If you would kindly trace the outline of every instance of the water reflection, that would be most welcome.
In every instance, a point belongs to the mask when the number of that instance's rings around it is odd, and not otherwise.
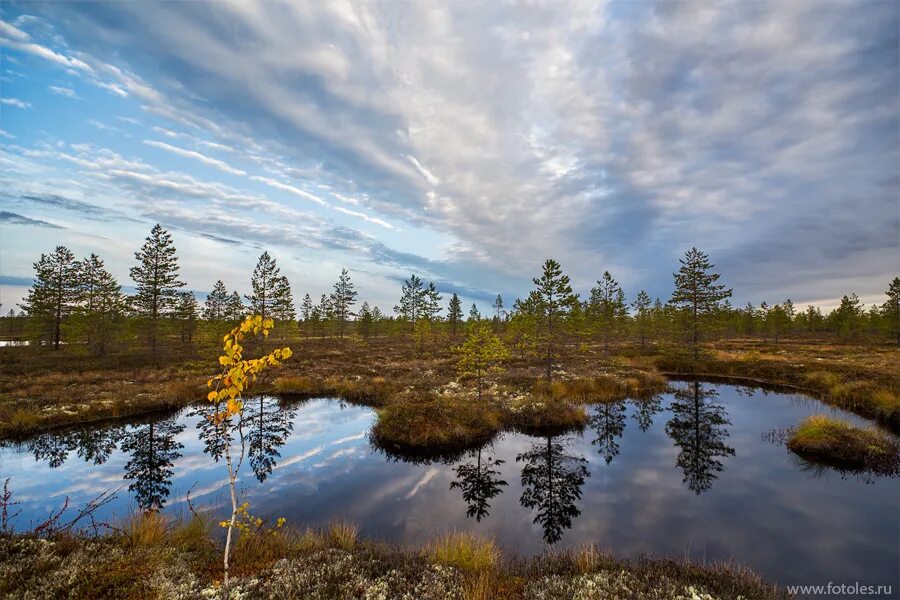
[[[501,478],[498,468],[506,462],[493,457],[486,453],[483,458],[483,448],[479,448],[471,453],[475,458],[474,462],[462,462],[455,467],[456,479],[450,483],[450,489],[460,489],[464,500],[467,506],[467,516],[479,522],[489,514],[490,501],[502,492],[502,488],[509,484]]]
[[[521,473],[521,483],[523,490],[520,501],[523,507],[538,511],[533,521],[543,527],[543,539],[549,544],[554,544],[560,540],[564,531],[571,528],[573,519],[582,513],[575,504],[581,497],[584,481],[589,475],[586,459],[566,452],[563,444],[548,436],[545,443],[534,444],[530,450],[516,456],[516,462],[524,463]]]
[[[718,391],[713,387],[706,388],[698,382],[693,382],[686,388],[678,388],[673,392],[674,397],[669,409],[673,415],[666,425],[666,431],[680,450],[675,464],[683,470],[683,481],[689,489],[697,494],[709,490],[717,476],[724,468],[721,458],[735,455],[735,449],[726,445],[725,440],[729,435],[727,426],[731,425],[724,407],[714,401],[718,396]]]
[[[63,464],[69,455],[73,451],[86,462],[96,465],[103,465],[116,448],[118,442],[124,434],[124,427],[106,427],[94,429],[87,429],[56,433],[43,434],[27,442],[26,446],[29,452],[33,454],[36,461],[45,462],[52,468],[57,468]]]
[[[622,437],[625,428],[626,418],[626,401],[612,402],[600,404],[596,407],[588,422],[589,427],[595,432],[596,436],[592,443],[599,447],[599,451],[606,463],[610,464],[619,453],[618,439]]]
[[[684,383],[678,393],[590,408],[591,426],[581,434],[543,438],[507,431],[482,448],[451,455],[412,456],[374,450],[365,436],[376,418],[374,410],[323,399],[295,402],[249,398],[242,430],[248,452],[239,491],[260,516],[285,516],[292,525],[317,527],[339,518],[359,523],[361,534],[404,544],[425,544],[438,531],[450,529],[476,531],[525,556],[545,552],[548,542],[561,547],[600,542],[624,556],[638,556],[643,552],[712,560],[735,559],[782,583],[836,579],[893,581],[900,554],[896,541],[900,518],[896,508],[900,479],[864,480],[829,469],[807,466],[780,445],[770,443],[761,432],[790,427],[806,417],[828,409],[818,402],[777,393],[745,395],[747,389]],[[69,507],[79,507],[100,493],[129,483],[133,487],[97,515],[110,523],[129,513],[134,505],[180,512],[187,489],[196,505],[218,514],[223,501],[224,466],[213,463],[222,442],[209,432],[203,414],[184,412],[175,417],[52,433],[18,444],[0,444],[0,480],[7,476],[23,511],[14,525],[21,531],[69,498]],[[590,475],[586,459],[615,466]],[[834,411],[837,416],[856,424],[864,423],[849,413]],[[251,443],[256,474],[251,478]],[[718,493],[699,493],[713,486]]]
[[[633,417],[637,423],[639,428],[642,432],[646,432],[653,424],[653,417],[663,411],[662,400],[662,396],[659,393],[648,398],[632,400],[632,404],[634,408]]]
[[[129,454],[130,458],[125,466],[125,478],[131,481],[128,489],[134,493],[138,506],[144,510],[157,510],[163,507],[166,499],[169,495],[173,473],[173,462],[181,456],[182,443],[175,440],[175,436],[181,433],[186,428],[173,418],[151,423],[134,428],[124,436],[121,446],[122,451]]]

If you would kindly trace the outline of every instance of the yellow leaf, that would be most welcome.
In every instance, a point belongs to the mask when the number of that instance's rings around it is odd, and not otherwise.
[[[217,396],[217,392],[216,391],[212,391],[207,395],[207,399],[210,401],[214,401],[215,400]]]

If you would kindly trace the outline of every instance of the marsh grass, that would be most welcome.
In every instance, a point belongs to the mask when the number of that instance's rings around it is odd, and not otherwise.
[[[399,597],[436,599],[501,600],[596,597],[598,591],[615,600],[670,600],[692,598],[692,591],[722,599],[778,600],[789,597],[750,571],[732,564],[705,564],[644,558],[625,562],[592,546],[569,552],[550,552],[532,559],[503,556],[493,540],[470,533],[450,532],[439,536],[422,548],[407,550],[393,545],[357,539],[355,525],[336,523],[319,530],[279,530],[279,534],[237,544],[234,587],[244,599],[307,597],[340,600],[350,597]],[[40,540],[26,535],[0,535],[0,596],[13,598],[64,597],[77,598],[221,598],[217,566],[218,543],[206,520],[196,515],[187,520],[172,520],[161,524],[162,516],[134,518],[131,534],[119,532],[97,538],[65,535]]]
[[[501,413],[491,404],[474,402],[468,399],[425,394],[419,398],[412,398],[396,401],[378,410],[378,419],[372,430],[372,441],[383,447],[415,451],[441,453],[456,449],[479,446],[493,438],[502,428]]]
[[[876,360],[870,358],[871,365],[851,354],[839,354],[835,357],[810,356],[798,350],[796,355],[764,355],[760,353],[717,353],[695,361],[678,354],[667,354],[656,357],[655,363],[660,372],[703,378],[721,377],[725,380],[746,381],[757,384],[788,388],[813,395],[827,403],[867,418],[873,418],[894,431],[900,431],[900,374],[896,372],[897,367],[885,368]]]
[[[358,528],[357,524],[340,521],[335,521],[330,523],[326,531],[327,539],[336,547],[346,550],[350,550],[356,546],[358,538]]]
[[[482,573],[497,568],[501,559],[501,552],[492,539],[479,536],[473,533],[453,531],[442,534],[432,541],[426,549],[426,555],[431,562],[455,567],[467,573]]]
[[[787,441],[787,447],[793,452],[806,459],[851,470],[868,471],[884,474],[892,474],[900,471],[900,443],[888,434],[875,428],[860,428],[836,418],[820,414],[808,417],[792,430]]]

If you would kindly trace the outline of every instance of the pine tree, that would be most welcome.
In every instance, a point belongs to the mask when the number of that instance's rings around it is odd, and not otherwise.
[[[748,302],[745,308],[742,312],[743,317],[742,322],[742,330],[745,335],[752,335],[755,329],[755,319],[756,311],[751,302]]]
[[[450,300],[448,308],[448,322],[450,326],[452,335],[455,337],[463,316],[460,299],[456,293],[454,293]]]
[[[38,262],[34,263],[35,276],[34,283],[21,307],[29,318],[39,321],[48,328],[50,341],[55,351],[60,346],[62,322],[76,309],[79,297],[79,287],[78,266],[72,252],[64,246],[57,246],[52,254],[42,254]]]
[[[604,352],[608,353],[610,340],[618,330],[627,313],[624,293],[616,280],[611,276],[609,272],[605,271],[601,279],[597,282],[597,286],[591,289],[591,294],[589,302],[589,314],[601,332],[604,343]]]
[[[84,316],[88,347],[100,354],[104,354],[111,334],[110,330],[114,321],[125,313],[125,300],[120,286],[112,274],[105,269],[104,262],[94,252],[88,258],[83,259],[78,268],[78,277],[80,308],[79,312]]]
[[[321,336],[324,340],[330,322],[333,318],[333,309],[329,297],[322,293],[318,307],[319,309],[321,333]]]
[[[460,357],[458,364],[458,370],[460,377],[471,377],[475,379],[478,393],[478,400],[482,400],[483,385],[485,377],[492,373],[502,372],[501,362],[508,357],[508,351],[502,342],[486,323],[481,322],[471,329],[463,345],[456,349]]]
[[[796,316],[794,304],[789,297],[782,305],[786,317],[785,330],[786,334],[791,332],[794,321]]]
[[[881,312],[885,323],[889,330],[896,338],[897,345],[900,346],[900,277],[896,277],[890,282],[888,290],[884,293],[888,296],[888,299],[882,306]]]
[[[378,328],[384,317],[379,307],[375,306],[372,310],[373,332],[374,337],[378,338]]]
[[[756,312],[756,317],[758,324],[757,328],[763,335],[763,341],[767,342],[770,324],[769,314],[771,309],[767,303],[768,302],[762,301],[759,306],[758,310]]]
[[[829,319],[833,322],[837,330],[839,336],[843,339],[847,339],[855,337],[858,333],[861,325],[861,319],[863,308],[857,295],[854,293],[848,296],[844,295],[841,300],[840,306],[829,315]]]
[[[246,312],[246,308],[239,293],[237,291],[233,291],[228,297],[226,308],[226,319],[229,321],[240,321],[243,319]]]
[[[695,247],[686,252],[684,259],[679,259],[681,266],[678,272],[674,274],[675,289],[670,300],[671,304],[686,313],[691,333],[694,360],[699,359],[699,347],[705,316],[717,311],[722,301],[732,296],[732,290],[716,283],[721,275],[712,272],[714,265],[710,263],[707,255]]]
[[[334,290],[331,295],[331,305],[334,313],[334,317],[338,323],[339,338],[343,338],[345,324],[351,314],[351,308],[355,304],[358,293],[354,288],[354,285],[350,279],[348,271],[343,268],[338,280],[334,285]]]
[[[439,313],[443,310],[440,306],[440,303],[443,298],[439,293],[434,283],[429,283],[425,290],[422,300],[421,313],[421,317],[431,322],[439,319]]]
[[[394,307],[394,311],[405,321],[414,326],[421,316],[422,308],[425,298],[426,290],[422,281],[417,275],[413,274],[403,284],[400,304]]]
[[[632,305],[635,312],[635,323],[640,338],[641,348],[645,348],[646,344],[646,339],[651,326],[651,299],[649,295],[645,290],[641,290],[637,295]]]
[[[530,294],[529,300],[533,303],[538,323],[546,374],[548,382],[552,380],[553,364],[558,352],[558,342],[557,338],[561,330],[564,320],[578,300],[577,296],[573,293],[568,276],[563,274],[560,264],[552,259],[547,259],[544,264],[541,277],[532,280],[536,287]]]
[[[275,281],[273,292],[272,313],[272,318],[278,322],[280,326],[279,328],[282,338],[287,330],[292,328],[295,323],[296,315],[290,283],[286,276],[280,276]]]
[[[218,280],[214,285],[213,289],[207,296],[203,313],[203,318],[210,321],[222,321],[227,317],[229,297],[226,288],[222,280]]]
[[[273,307],[276,301],[276,287],[279,283],[280,275],[280,270],[277,266],[275,259],[265,250],[260,256],[251,278],[252,294],[245,296],[250,303],[251,312],[260,316],[265,320],[273,316]]]
[[[468,317],[468,324],[476,324],[480,322],[482,317],[475,303],[473,303],[470,309]]]
[[[134,298],[134,308],[137,314],[148,322],[148,339],[154,357],[157,349],[158,322],[174,309],[178,289],[184,285],[178,278],[178,269],[176,251],[171,236],[160,224],[156,224],[140,250],[135,253],[138,264],[130,269],[130,274],[136,285],[137,292]]]
[[[304,333],[305,337],[310,337],[310,332],[309,330],[314,306],[308,293],[305,293],[301,306],[301,318],[304,324]]]
[[[499,293],[495,299],[492,305],[495,311],[494,318],[494,323],[495,329],[499,329],[500,325],[502,321],[503,309],[504,306],[502,297]]]
[[[777,344],[781,335],[787,328],[788,319],[787,314],[783,306],[777,304],[770,309],[767,317],[767,321],[774,336],[774,342]]]
[[[180,328],[180,338],[182,343],[191,343],[193,340],[193,334],[196,328],[196,322],[199,312],[199,307],[195,297],[192,291],[179,291],[174,314],[175,319],[179,322]]]
[[[371,333],[373,321],[373,317],[368,302],[364,301],[360,309],[358,316],[358,322],[359,330],[364,339],[368,339]]]

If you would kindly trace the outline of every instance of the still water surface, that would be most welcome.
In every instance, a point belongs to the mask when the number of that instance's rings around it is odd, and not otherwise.
[[[900,479],[874,479],[810,468],[765,435],[774,428],[790,427],[809,414],[827,411],[861,424],[861,419],[806,398],[724,385],[682,383],[677,392],[646,401],[629,401],[591,407],[591,422],[583,432],[547,438],[507,432],[479,450],[438,461],[412,460],[387,454],[370,446],[367,435],[375,417],[373,410],[328,399],[293,402],[261,397],[248,402],[247,454],[240,486],[255,515],[285,516],[291,524],[318,526],[337,518],[357,522],[363,535],[412,544],[425,542],[441,530],[476,530],[492,536],[504,547],[521,555],[540,554],[551,542],[562,549],[589,542],[613,549],[617,556],[665,555],[703,560],[735,560],[782,584],[859,583],[900,586]],[[225,502],[224,465],[212,461],[202,435],[204,417],[189,409],[171,417],[55,433],[0,448],[0,478],[8,478],[21,512],[14,523],[21,529],[44,518],[67,498],[77,508],[104,491],[125,486],[98,516],[109,520],[140,507],[160,507],[169,512],[186,512],[185,496],[189,489],[195,506],[220,506]]]

